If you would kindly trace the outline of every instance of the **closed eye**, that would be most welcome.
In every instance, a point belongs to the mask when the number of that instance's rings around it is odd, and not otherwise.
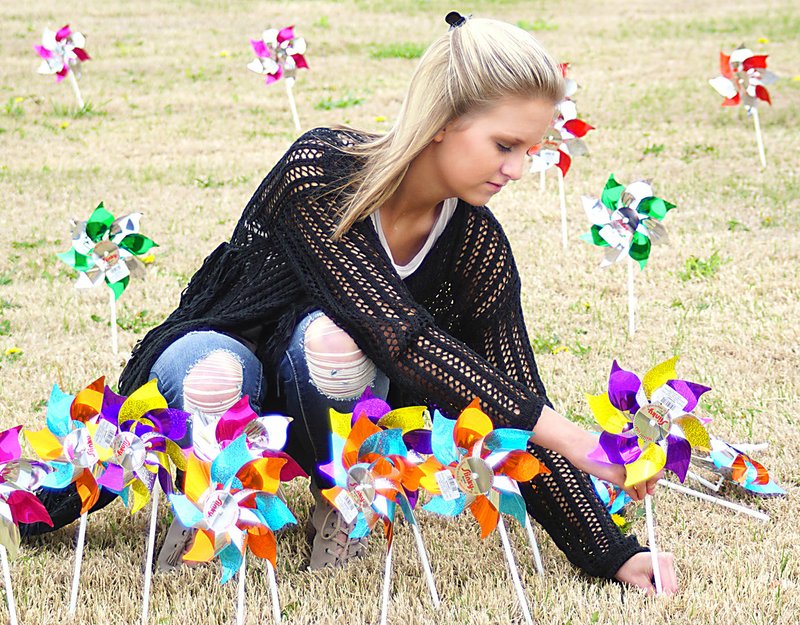
[[[497,145],[499,151],[503,153],[506,153],[511,152],[512,148],[508,146],[498,142],[496,145]]]

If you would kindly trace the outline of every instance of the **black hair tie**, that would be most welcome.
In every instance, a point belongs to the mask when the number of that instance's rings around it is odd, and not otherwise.
[[[454,30],[453,29],[463,25],[468,19],[459,13],[455,11],[451,11],[446,15],[445,20],[450,26],[450,30]]]

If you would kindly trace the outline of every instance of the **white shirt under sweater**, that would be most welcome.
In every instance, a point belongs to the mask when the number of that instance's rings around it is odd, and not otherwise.
[[[444,201],[441,211],[422,248],[406,265],[400,265],[396,264],[383,231],[380,219],[380,210],[371,213],[370,218],[382,245],[390,259],[394,268],[403,280],[416,271],[444,230],[455,212],[458,202],[458,198],[449,198]]]

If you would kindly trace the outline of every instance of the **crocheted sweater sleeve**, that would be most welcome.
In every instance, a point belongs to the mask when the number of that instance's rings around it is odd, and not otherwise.
[[[394,384],[418,396],[423,395],[451,414],[457,414],[475,397],[480,398],[482,407],[497,425],[511,425],[532,429],[545,402],[542,385],[527,385],[504,373],[466,345],[438,327],[432,315],[417,303],[402,280],[392,268],[370,225],[360,222],[338,242],[330,240],[338,218],[333,197],[320,192],[320,187],[332,185],[334,181],[325,180],[325,167],[330,166],[331,148],[311,134],[284,158],[287,167],[284,176],[297,181],[281,215],[276,215],[272,225],[276,244],[282,247],[312,300],[346,331]],[[477,258],[481,249],[474,249]]]

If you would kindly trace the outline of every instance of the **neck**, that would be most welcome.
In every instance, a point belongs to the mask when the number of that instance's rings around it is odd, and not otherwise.
[[[438,214],[441,203],[450,196],[445,188],[441,184],[432,160],[430,146],[428,146],[413,160],[398,187],[389,199],[381,208],[382,221],[388,218],[392,220],[421,219]]]

